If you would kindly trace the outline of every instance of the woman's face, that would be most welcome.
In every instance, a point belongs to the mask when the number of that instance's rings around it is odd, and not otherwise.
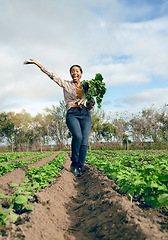
[[[73,80],[73,82],[79,82],[82,75],[81,71],[80,71],[79,67],[75,66],[71,69],[71,73],[70,73]]]

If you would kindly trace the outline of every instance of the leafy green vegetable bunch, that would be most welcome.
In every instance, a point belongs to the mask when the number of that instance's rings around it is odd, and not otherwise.
[[[105,94],[107,89],[106,89],[104,81],[103,83],[103,78],[101,74],[99,73],[98,72],[95,76],[95,79],[89,80],[83,80],[81,83],[82,86],[85,92],[86,97],[88,100],[88,101],[93,103],[95,102],[93,97],[96,97],[96,101],[98,105],[98,108],[101,108],[101,103],[103,99],[104,94]]]

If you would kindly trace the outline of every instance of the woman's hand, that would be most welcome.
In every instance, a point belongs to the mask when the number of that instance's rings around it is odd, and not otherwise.
[[[43,66],[36,61],[32,59],[24,61],[24,64],[34,64],[38,66],[39,68],[43,68],[41,67]]]
[[[32,59],[24,61],[24,64],[35,64],[36,61]]]
[[[95,104],[95,102],[96,101],[92,102],[87,101],[86,106],[90,111],[94,106]]]

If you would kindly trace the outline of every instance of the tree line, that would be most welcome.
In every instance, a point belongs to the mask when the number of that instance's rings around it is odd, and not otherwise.
[[[150,147],[168,147],[168,106],[167,104],[159,108],[152,107],[141,111],[135,114],[131,114],[127,112],[117,113],[114,118],[113,113],[105,113],[105,111],[95,109],[91,110],[92,124],[89,141],[89,147],[101,147],[120,149],[126,148],[128,149]],[[65,102],[61,101],[58,106],[53,106],[50,108],[46,108],[44,114],[37,113],[35,117],[23,110],[19,113],[12,112],[0,113],[0,141],[1,143],[5,142],[10,149],[11,145],[16,150],[23,150],[27,149],[27,151],[34,149],[44,149],[44,145],[50,148],[56,147],[61,148],[69,147],[71,135],[66,125],[66,113]]]

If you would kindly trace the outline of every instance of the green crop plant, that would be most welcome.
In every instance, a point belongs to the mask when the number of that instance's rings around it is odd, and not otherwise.
[[[9,213],[13,210],[9,208],[10,209],[5,209],[1,206],[3,205],[0,205],[0,226],[2,226],[9,225],[11,220],[14,221],[16,221],[18,217],[17,216],[16,214],[11,214]]]
[[[56,176],[57,172],[58,174],[61,168],[61,164],[65,161],[65,152],[61,152],[61,154],[56,157],[55,160],[52,161],[48,163],[44,166],[38,167],[33,167],[30,169],[28,169],[26,175],[28,176],[32,183],[37,183],[39,184],[39,188],[43,188],[47,186],[48,186],[48,182],[51,182],[55,180],[54,176]]]
[[[9,196],[7,195],[2,194],[1,193],[0,198],[5,198],[7,203],[8,208],[10,208],[14,210],[15,212],[19,214],[23,212],[24,211],[29,210],[33,210],[34,206],[32,204],[28,204],[28,200],[34,199],[33,198],[34,193],[33,191],[33,187],[30,182],[28,178],[24,179],[24,183],[20,184],[11,183],[10,186],[12,187],[16,187],[16,189],[14,193]]]
[[[85,92],[86,97],[89,101],[94,103],[94,97],[96,97],[96,101],[99,109],[100,107],[101,109],[101,103],[103,99],[104,94],[105,94],[107,89],[106,89],[104,81],[103,83],[103,78],[101,74],[99,73],[98,72],[95,76],[95,79],[89,80],[83,80],[81,83],[82,86]]]
[[[55,176],[60,173],[59,172],[61,168],[62,170],[62,164],[65,160],[65,152],[61,152],[55,159],[41,167],[33,167],[28,169],[26,173],[27,177],[29,178],[25,178],[23,183],[19,184],[13,183],[10,184],[11,187],[15,188],[15,190],[10,196],[1,193],[0,198],[6,200],[6,204],[4,204],[5,208],[0,207],[0,213],[1,219],[0,224],[2,225],[6,225],[9,223],[8,219],[12,219],[15,221],[17,215],[13,214],[10,215],[10,212],[13,211],[17,214],[22,214],[23,212],[30,211],[34,209],[34,205],[28,202],[33,201],[34,197],[36,191],[38,191],[42,188],[44,188],[49,185],[47,184],[55,180]]]
[[[17,159],[26,157],[31,156],[40,155],[43,153],[39,152],[25,152],[23,153],[9,153],[1,154],[0,157],[0,162],[6,162],[13,161]]]
[[[44,156],[37,156],[26,161],[27,160],[23,160],[19,161],[19,160],[11,162],[12,163],[8,162],[4,164],[0,163],[0,175],[3,175],[15,169],[20,167],[29,165],[31,163],[36,162],[42,159],[43,158],[45,158],[50,156],[54,153],[53,152],[49,153],[48,153]]]
[[[159,154],[156,152],[149,154],[146,152],[139,151],[133,152],[134,151],[126,152],[122,152],[116,151],[112,153],[112,157],[108,152],[108,155],[104,155],[102,150],[100,155],[93,153],[89,152],[86,159],[87,163],[94,165],[103,172],[110,178],[114,180],[117,185],[116,189],[117,189],[122,193],[127,193],[128,198],[135,199],[142,202],[147,205],[153,207],[164,207],[168,208],[168,156],[163,151],[163,154]]]

